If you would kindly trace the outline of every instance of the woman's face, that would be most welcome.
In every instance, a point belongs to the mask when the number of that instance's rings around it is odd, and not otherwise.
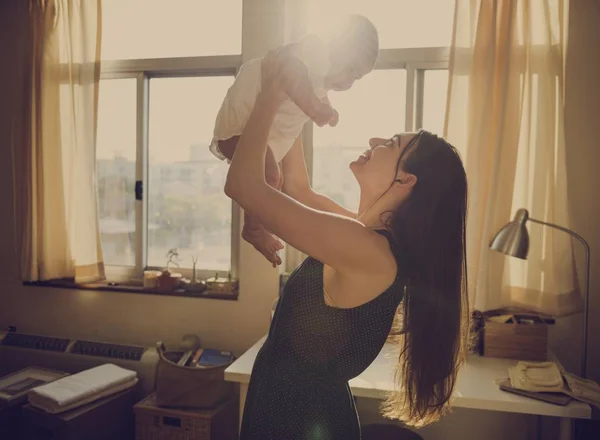
[[[393,181],[403,174],[402,170],[397,167],[398,161],[403,151],[416,134],[414,133],[406,133],[387,138],[371,138],[369,142],[369,148],[350,164],[350,168],[361,188],[361,191],[365,191],[375,194],[382,194],[388,190]]]

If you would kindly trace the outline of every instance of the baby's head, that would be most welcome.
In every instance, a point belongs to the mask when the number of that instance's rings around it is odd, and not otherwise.
[[[328,30],[326,38],[329,48],[331,67],[325,81],[326,88],[337,91],[348,90],[356,80],[361,78],[372,70],[377,58],[379,46],[378,32],[372,22],[362,15],[353,15],[345,17]]]

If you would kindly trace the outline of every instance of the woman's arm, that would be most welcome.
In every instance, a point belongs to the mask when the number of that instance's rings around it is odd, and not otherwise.
[[[282,66],[275,65],[276,56],[269,56],[263,64],[263,86],[245,129],[240,138],[229,169],[225,190],[226,194],[235,200],[248,212],[259,219],[266,228],[296,248],[330,266],[341,273],[367,273],[371,275],[395,273],[395,263],[387,242],[382,236],[367,228],[356,220],[312,209],[267,185],[264,176],[264,165],[268,135],[277,110],[284,95],[278,80]]]
[[[357,213],[351,211],[340,205],[330,198],[322,194],[315,192],[311,187],[309,180],[308,173],[304,157],[301,139],[297,138],[293,146],[284,158],[282,162],[282,168],[284,180],[283,188],[283,192],[302,203],[312,208],[352,218],[357,218]]]

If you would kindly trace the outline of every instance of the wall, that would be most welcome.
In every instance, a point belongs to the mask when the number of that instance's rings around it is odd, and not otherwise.
[[[5,0],[0,3],[0,57],[3,67],[0,71],[0,147],[3,159],[0,163],[0,203],[3,213],[0,219],[0,329],[15,324],[20,331],[50,335],[107,340],[112,342],[151,344],[158,340],[175,343],[187,332],[199,333],[206,345],[228,349],[240,354],[267,331],[271,303],[277,293],[277,273],[246,244],[242,244],[240,266],[241,290],[238,302],[143,295],[24,287],[19,283],[14,238],[13,175],[10,163],[11,119],[22,111],[19,96],[22,78],[14,67],[17,59],[16,36],[21,32],[28,2],[20,0]],[[571,33],[567,71],[567,121],[569,188],[575,229],[588,239],[593,250],[600,249],[600,203],[594,197],[593,188],[600,188],[600,150],[595,134],[600,112],[600,59],[598,29],[600,3],[594,0],[572,0]],[[531,438],[535,425],[535,418],[498,413],[494,414],[477,411],[458,410],[438,424],[422,432],[426,438],[505,438],[522,439]],[[244,58],[256,56],[283,40],[283,3],[278,0],[252,0],[252,7],[244,7]],[[588,368],[590,377],[600,380],[600,320],[591,318],[589,348],[590,356]],[[592,316],[600,314],[600,257],[593,260],[593,286]],[[377,420],[376,407],[370,402],[360,401],[359,405],[365,421]]]

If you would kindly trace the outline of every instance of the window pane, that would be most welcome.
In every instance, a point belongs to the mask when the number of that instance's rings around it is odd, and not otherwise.
[[[135,201],[134,192],[136,161],[136,79],[113,79],[100,81],[98,112],[97,153],[97,171],[99,202],[99,220],[105,265],[124,265],[133,266],[135,262]]]
[[[169,249],[178,248],[182,260],[181,267],[192,268],[192,255],[198,258],[197,269],[229,270],[231,258],[231,202],[223,191],[228,166],[212,155],[208,149],[212,136],[215,118],[227,90],[233,82],[233,76],[218,77],[164,78],[150,80],[149,123],[148,255],[148,265],[162,267],[166,264],[166,255]]]
[[[381,48],[431,47],[450,46],[454,12],[454,1],[450,0],[334,0],[308,0],[308,30],[313,31],[327,25],[330,21],[332,16],[349,13],[356,13],[368,17],[375,25],[379,32]]]
[[[389,137],[396,133],[402,133],[405,127],[406,83],[406,70],[376,70],[357,82],[348,92],[330,93],[330,100],[339,113],[340,119],[338,127],[314,127],[313,186],[316,191],[326,194],[341,204],[351,209],[358,209],[359,188],[349,168],[350,162],[358,157],[368,146],[368,142],[371,137]]]
[[[104,0],[102,6],[103,33],[102,38],[102,59],[107,60],[194,56],[236,54],[241,53],[241,36],[242,0],[178,0],[174,1],[156,0]]]
[[[448,70],[426,70],[424,76],[424,88],[423,111],[423,128],[441,136],[443,133],[447,97],[448,77]]]

